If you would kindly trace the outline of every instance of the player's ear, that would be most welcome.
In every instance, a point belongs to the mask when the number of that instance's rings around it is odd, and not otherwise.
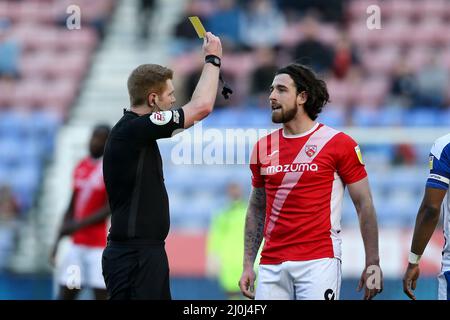
[[[306,103],[308,96],[306,91],[303,91],[298,94],[297,95],[297,105],[302,105]]]

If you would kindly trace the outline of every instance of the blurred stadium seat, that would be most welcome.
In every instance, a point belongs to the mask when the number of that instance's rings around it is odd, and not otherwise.
[[[82,80],[87,73],[91,56],[99,40],[99,34],[93,25],[86,25],[80,30],[71,32],[59,23],[64,20],[69,1],[40,1],[27,0],[19,2],[11,1],[1,1],[0,7],[2,26],[2,38],[0,38],[0,48],[12,41],[17,44],[17,49],[3,52],[2,61],[8,60],[10,64],[16,64],[18,74],[11,77],[0,67],[0,108],[7,108],[7,112],[0,110],[0,145],[2,145],[2,166],[17,162],[39,163],[51,157],[55,136],[59,127],[67,118],[70,108],[74,101]],[[21,210],[25,212],[30,209],[40,182],[42,165],[17,168],[13,177],[8,181],[0,181],[0,185],[8,182],[14,184],[14,189],[21,200]],[[105,17],[111,13],[113,1],[78,1],[79,5],[89,6],[90,12],[84,11],[83,19],[90,21]]]

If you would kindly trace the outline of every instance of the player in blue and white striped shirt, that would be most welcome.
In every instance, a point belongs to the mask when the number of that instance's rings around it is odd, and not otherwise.
[[[403,279],[403,286],[404,292],[412,299],[416,299],[412,291],[416,289],[416,282],[420,274],[419,261],[421,256],[434,231],[439,219],[441,210],[443,213],[443,219],[445,243],[443,253],[441,272],[438,277],[439,285],[438,299],[443,300],[450,300],[450,198],[448,193],[450,178],[450,133],[436,140],[431,150],[430,157],[430,174],[426,183],[426,187],[425,194],[416,219],[416,223],[409,258],[409,263]]]

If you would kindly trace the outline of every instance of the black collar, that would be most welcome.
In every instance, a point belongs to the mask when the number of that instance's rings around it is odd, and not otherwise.
[[[131,114],[138,116],[139,116],[138,114],[133,111],[132,111],[129,109],[123,108],[123,113],[124,115],[128,113]]]

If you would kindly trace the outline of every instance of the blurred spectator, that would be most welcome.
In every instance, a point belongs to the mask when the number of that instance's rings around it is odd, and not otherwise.
[[[190,21],[187,17],[194,16],[198,16],[201,21],[203,21],[206,19],[201,15],[195,0],[192,0],[188,2],[186,9],[183,14],[180,21],[176,24],[174,32],[175,37],[179,40],[197,40],[198,36]]]
[[[241,15],[240,30],[240,38],[242,43],[250,47],[263,46],[273,46],[279,43],[281,34],[286,25],[284,17],[278,9],[274,5],[272,1],[268,0],[251,0],[245,12]]]
[[[210,276],[218,276],[220,285],[229,299],[236,299],[242,297],[238,284],[239,277],[242,271],[242,258],[244,250],[244,231],[247,203],[243,200],[241,187],[235,183],[231,183],[228,187],[228,195],[230,199],[230,205],[213,218],[208,234],[207,245],[207,271]]]
[[[188,101],[192,95],[195,89],[201,74],[203,66],[201,66],[186,77],[184,88],[184,92],[183,97]],[[232,104],[236,101],[237,94],[236,93],[237,89],[230,97],[228,100],[225,100],[223,96],[220,94],[217,95],[215,103],[215,109],[223,108]],[[228,85],[232,88],[236,88],[235,79],[232,74],[222,69],[221,73]],[[219,92],[223,89],[220,84],[219,86]]]
[[[222,42],[230,42],[233,44],[239,43],[239,23],[241,18],[242,12],[240,8],[237,4],[235,0],[217,0],[217,9],[214,13],[207,17],[206,22],[205,28],[213,33],[221,37]]]
[[[306,12],[314,10],[321,13],[325,21],[330,22],[342,22],[344,15],[344,5],[347,0],[277,0],[281,9],[288,15],[292,11],[297,13],[297,15],[302,15]]]
[[[10,220],[15,219],[19,211],[19,207],[10,187],[6,185],[4,185],[0,187],[0,220],[2,221],[6,221]]]
[[[202,67],[198,67],[195,71],[187,75],[185,81],[184,88],[183,88],[185,92],[184,92],[183,96],[184,100],[189,101],[190,98],[195,90],[197,84],[200,77],[202,71]]]
[[[19,43],[13,39],[8,37],[9,22],[6,20],[0,20],[0,78],[14,78],[18,77],[19,73],[18,68],[18,62],[21,52]]]
[[[446,91],[449,86],[449,76],[448,71],[439,64],[435,55],[429,57],[425,66],[416,73],[417,89],[416,96],[414,102],[414,106],[421,107],[444,107],[445,103]]]
[[[394,152],[394,156],[392,160],[392,165],[413,165],[417,163],[417,157],[413,146],[408,144],[400,144],[395,146]]]
[[[179,21],[176,25],[175,30],[175,37],[178,39],[182,39],[191,40],[198,39],[198,36],[196,32],[188,18],[188,17],[193,16],[198,16],[202,22],[206,21],[206,17],[212,14],[214,10],[212,3],[206,0],[188,0],[184,12]]]
[[[305,16],[302,27],[304,37],[302,41],[295,47],[293,55],[295,60],[301,63],[309,66],[318,73],[330,71],[333,65],[333,59],[334,53],[331,47],[323,43],[318,39],[320,24],[319,20],[313,15]]]
[[[360,65],[360,59],[357,53],[356,49],[352,44],[349,37],[346,33],[341,33],[341,34],[335,46],[335,51],[333,65],[333,70],[336,77],[341,79],[346,78],[351,68],[356,67]]]
[[[323,18],[325,22],[333,22],[342,23],[344,18],[344,4],[348,0],[317,0],[313,2],[313,7],[318,11],[320,11]]]
[[[276,72],[278,69],[276,62],[276,54],[275,50],[267,47],[261,47],[256,50],[255,55],[255,59],[258,66],[251,75],[251,83],[250,96],[251,104],[255,104],[260,107],[268,105],[269,87],[272,82]]]
[[[396,65],[393,72],[391,88],[390,89],[390,94],[389,103],[393,105],[398,105],[407,107],[411,106],[415,94],[416,86],[416,82],[414,74],[412,70],[409,66],[405,61],[401,59]]]
[[[198,16],[201,21],[204,22],[206,21],[204,13],[205,12],[202,1],[196,0],[189,0],[183,15],[180,17],[180,21],[176,25],[174,31],[175,40],[172,44],[171,52],[176,55],[182,53],[191,49],[198,48],[199,40],[198,36],[190,21],[187,17],[194,16]]]
[[[153,0],[139,0],[138,13],[137,20],[139,32],[139,36],[140,36],[142,40],[147,40],[149,36],[149,29],[151,21],[152,15],[152,11],[154,8],[155,1]]]
[[[8,267],[9,261],[14,250],[17,241],[18,223],[17,216],[19,209],[16,201],[9,186],[0,186],[0,270],[4,269]]]
[[[102,275],[102,254],[107,242],[107,227],[110,211],[107,194],[102,172],[103,162],[103,154],[110,129],[109,125],[97,124],[93,130],[89,142],[89,155],[79,161],[73,172],[73,179],[71,197],[51,251],[50,262],[54,266],[60,241],[66,236],[70,236],[71,242],[65,256],[57,267],[56,278],[59,288],[58,300],[75,300],[78,296],[81,288],[88,288],[92,289],[96,300],[105,300],[107,296],[104,279]],[[78,287],[69,285],[73,280],[70,269],[74,266],[78,266],[82,277],[77,281]]]

